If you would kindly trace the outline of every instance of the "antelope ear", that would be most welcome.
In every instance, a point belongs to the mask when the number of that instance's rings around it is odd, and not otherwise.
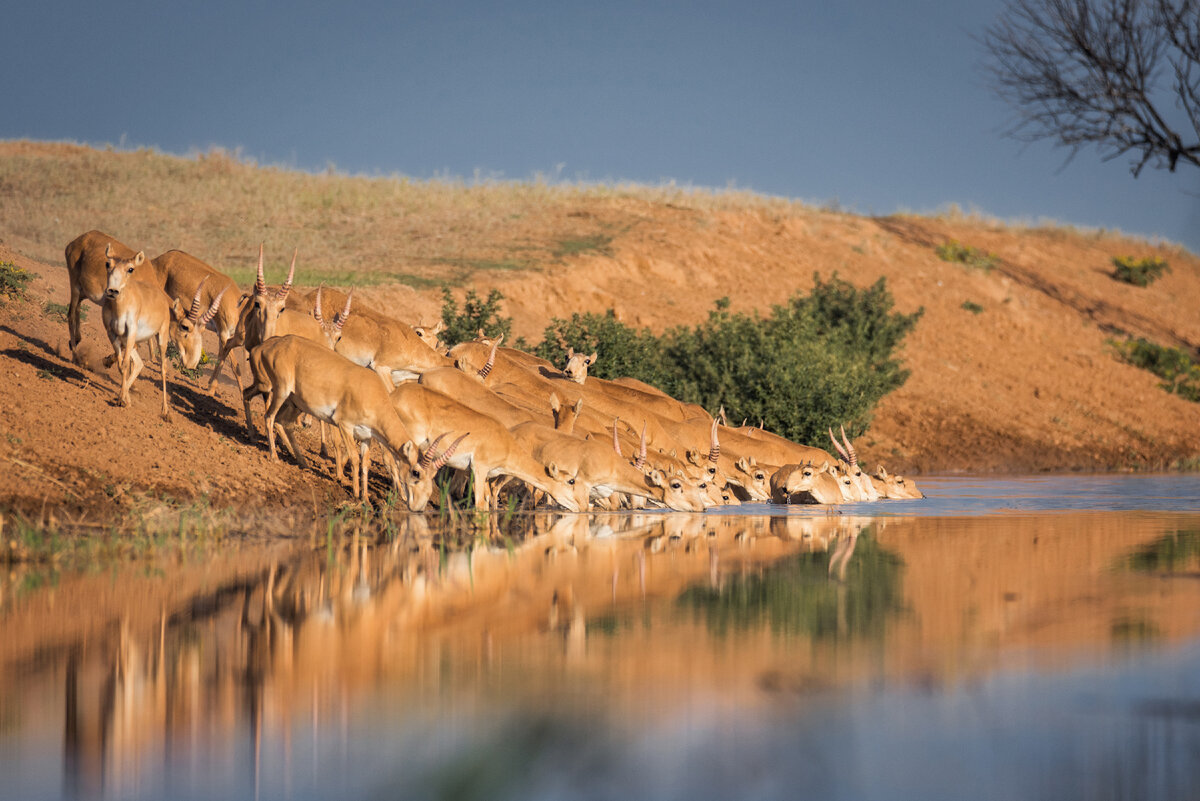
[[[645,475],[652,486],[665,487],[667,483],[664,474],[658,469],[654,469]]]
[[[685,451],[686,455],[687,461],[694,465],[700,466],[701,461],[698,452],[690,449]]]
[[[568,347],[566,354],[567,355],[567,359],[569,360],[574,357],[574,352],[573,347]]]
[[[419,454],[417,448],[413,442],[409,440],[402,445],[400,451],[402,456],[412,465],[416,465],[419,459]]]
[[[172,302],[171,311],[172,316],[177,320],[183,319],[186,315],[186,314],[179,299],[175,298]]]
[[[583,399],[579,398],[575,403],[573,407],[574,412],[578,415],[581,411],[583,406]]]
[[[145,256],[143,251],[139,251],[135,256],[134,260],[134,266],[136,267],[141,265],[145,260]]]
[[[556,393],[551,392],[549,399],[550,401],[550,406],[553,412],[557,413],[560,411],[561,407],[560,401]]]
[[[435,336],[445,329],[445,324],[443,320],[438,320],[438,321],[432,330],[432,332]]]
[[[741,457],[735,464],[737,468],[747,473],[751,472],[751,462],[745,457]]]
[[[598,354],[594,351],[591,355],[587,357],[587,364],[590,365],[595,363]]]
[[[111,253],[112,249],[111,246],[111,242],[106,244],[105,251],[105,259],[111,258]]]
[[[551,478],[557,480],[560,473],[560,471],[555,462],[552,461],[545,465],[546,474]]]

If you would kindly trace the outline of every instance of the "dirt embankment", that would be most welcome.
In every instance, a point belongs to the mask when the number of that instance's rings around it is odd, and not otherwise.
[[[1106,342],[1117,330],[1196,350],[1200,345],[1200,261],[1179,249],[1063,229],[1025,230],[966,219],[872,218],[818,211],[777,217],[767,209],[697,210],[633,197],[581,199],[574,215],[591,215],[610,230],[620,230],[606,250],[575,255],[556,271],[479,272],[471,285],[482,293],[494,285],[504,292],[516,332],[536,340],[551,317],[614,308],[622,321],[656,330],[702,321],[716,298],[730,296],[734,310],[764,309],[812,286],[813,273],[837,274],[863,287],[885,276],[901,311],[926,310],[902,352],[912,377],[878,407],[871,430],[859,442],[867,463],[905,472],[1160,469],[1200,457],[1199,407],[1161,390],[1155,376],[1117,361]],[[214,392],[169,370],[174,421],[158,419],[157,370],[148,364],[136,386],[132,408],[114,406],[114,372],[99,365],[110,349],[100,330],[98,308],[86,303],[85,347],[94,369],[77,368],[65,357],[66,324],[44,306],[68,301],[63,264],[34,260],[0,231],[0,258],[36,273],[25,298],[0,305],[0,503],[36,510],[45,504],[84,514],[99,504],[116,509],[130,493],[163,492],[182,499],[205,495],[214,502],[324,505],[347,498],[327,474],[269,462],[263,440],[245,433],[237,388],[226,382]],[[360,291],[361,298],[410,321],[437,318],[441,293],[385,284]],[[1172,271],[1148,288],[1136,288],[1110,278],[1111,258],[1121,255],[1162,255]],[[951,238],[995,255],[989,271],[940,260],[933,249]]]

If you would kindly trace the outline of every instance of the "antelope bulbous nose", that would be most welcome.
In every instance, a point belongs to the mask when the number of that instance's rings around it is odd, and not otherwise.
[[[107,298],[116,298],[120,291],[113,289],[107,289],[105,293]]]

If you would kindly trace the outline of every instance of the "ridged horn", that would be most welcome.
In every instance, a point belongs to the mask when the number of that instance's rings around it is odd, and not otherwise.
[[[434,459],[433,455],[438,445],[450,432],[445,432],[437,437],[429,446],[421,456],[418,463],[420,467],[427,468],[433,463]]]
[[[641,470],[644,466],[646,461],[647,451],[647,446],[646,433],[647,427],[646,422],[644,422],[640,437],[639,452],[638,456],[634,464],[635,468]]]
[[[851,443],[848,439],[843,425],[841,428],[841,432],[842,438],[848,453],[848,460],[851,467],[857,467],[858,463],[856,451]]]
[[[478,377],[485,380],[490,374],[494,366],[497,349],[503,339],[503,334],[493,342],[490,350],[488,359],[484,366],[478,370]]]
[[[264,273],[264,245],[260,242],[260,249],[254,293],[255,296],[266,296],[266,287]]]
[[[437,470],[441,468],[449,459],[453,454],[461,442],[471,433],[467,432],[462,435],[447,447],[437,458],[432,465],[432,469]]]
[[[613,436],[612,438],[612,442],[614,450],[618,456],[622,456],[618,434],[618,424],[619,418],[614,418],[612,429]]]
[[[283,286],[276,292],[276,301],[284,301],[289,293],[292,286],[298,252],[298,247],[294,252],[287,279]]]
[[[317,322],[323,327],[325,326],[322,309],[322,302],[323,282],[318,288],[314,304],[313,315]]]
[[[201,326],[206,326],[212,319],[219,309],[223,296],[229,288],[227,284],[217,295],[209,307],[199,319],[197,323]]]
[[[708,461],[715,463],[718,461],[720,454],[720,448],[717,430],[718,426],[718,422],[714,419],[712,424],[710,438],[710,450],[708,456]]]
[[[335,327],[340,331],[343,327],[349,315],[352,301],[353,289],[347,294],[346,302],[343,309],[339,312],[335,314],[334,321]]]
[[[188,319],[193,323],[197,323],[202,307],[202,293],[203,287],[209,276],[205,276],[201,280],[193,297],[190,308],[187,314]]]
[[[850,458],[847,452],[837,440],[830,426],[828,430],[831,441],[835,447],[835,448],[843,460],[848,463]]]

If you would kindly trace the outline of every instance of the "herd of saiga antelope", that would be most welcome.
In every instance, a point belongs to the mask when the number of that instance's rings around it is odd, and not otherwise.
[[[332,449],[340,482],[349,456],[353,495],[366,501],[371,441],[383,447],[395,490],[413,512],[424,509],[434,491],[434,474],[447,465],[472,478],[475,507],[495,506],[503,486],[513,480],[524,483],[537,503],[548,498],[568,511],[654,506],[689,512],[742,501],[830,504],[864,500],[923,497],[913,484],[880,468],[875,477],[862,472],[850,440],[829,434],[840,460],[821,449],[800,445],[756,427],[730,427],[695,404],[683,403],[636,379],[605,380],[586,376],[597,355],[569,353],[565,369],[483,337],[442,351],[435,328],[412,327],[358,305],[351,311],[352,297],[323,287],[303,297],[291,292],[296,256],[285,284],[275,289],[266,287],[261,246],[253,293],[243,294],[229,277],[183,251],[171,250],[151,260],[100,231],[90,231],[70,242],[65,251],[71,293],[68,317],[72,352],[80,342],[80,302],[85,297],[97,303],[120,370],[119,403],[129,405],[129,390],[144,364],[135,346],[144,340],[158,345],[165,420],[169,418],[164,362],[167,343],[176,344],[184,367],[194,370],[203,356],[201,334],[207,327],[217,332],[219,350],[208,388],[213,389],[225,361],[239,345],[246,350],[253,378],[245,387],[236,363],[230,366],[242,394],[248,430],[256,435],[249,404],[258,396],[266,401],[265,425],[271,457],[277,461],[276,436],[280,436],[301,467],[306,460],[291,436],[303,412],[322,423],[322,453]],[[340,436],[326,436],[326,424],[338,428]],[[341,309],[328,321],[322,307]]]

